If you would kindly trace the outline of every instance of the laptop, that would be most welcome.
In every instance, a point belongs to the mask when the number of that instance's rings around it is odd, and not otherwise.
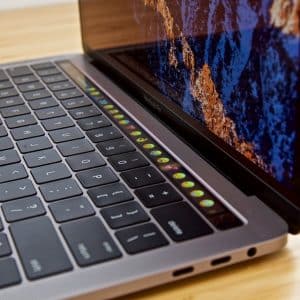
[[[0,285],[0,299],[60,299],[88,295],[97,299],[109,299],[266,255],[279,250],[286,244],[288,232],[296,233],[300,230],[299,103],[299,22],[296,2],[266,1],[259,2],[139,0],[79,0],[84,54],[62,56],[8,64],[0,66]]]

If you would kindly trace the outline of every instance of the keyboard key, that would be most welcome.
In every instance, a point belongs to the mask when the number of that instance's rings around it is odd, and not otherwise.
[[[149,165],[149,162],[145,159],[143,155],[142,155],[138,152],[131,152],[129,153],[122,154],[120,155],[116,155],[109,158],[109,163],[119,172],[131,169],[142,167]]]
[[[149,224],[144,224],[132,227],[127,229],[123,229],[117,232],[116,235],[122,245],[125,249],[128,254],[134,254],[165,246],[169,244],[166,239],[155,225],[151,223],[147,223]]]
[[[82,195],[82,191],[76,181],[72,179],[65,179],[67,180],[63,180],[44,184],[40,186],[40,190],[45,200],[45,201],[50,202]]]
[[[27,106],[23,105],[19,105],[19,106],[8,107],[1,109],[1,113],[4,118],[12,117],[17,116],[23,115],[30,114],[30,112]]]
[[[54,93],[56,97],[60,100],[64,100],[73,98],[82,97],[83,95],[79,90],[75,88],[76,89],[71,89],[60,91]]]
[[[34,110],[46,108],[50,108],[53,107],[58,106],[58,105],[57,101],[53,98],[45,98],[41,99],[35,100],[29,102],[30,107]]]
[[[122,202],[128,201],[133,199],[133,197],[126,187],[121,183],[114,183],[116,184],[112,184],[94,188],[89,190],[88,193],[91,199],[97,207],[101,207],[116,204]]]
[[[39,63],[31,65],[31,67],[35,70],[41,70],[50,68],[54,67],[54,64],[50,62],[41,62],[43,63]]]
[[[25,76],[24,76],[13,78],[13,81],[18,85],[27,83],[36,82],[38,81],[38,78],[36,76],[32,75],[27,75]]]
[[[121,253],[107,231],[104,226],[98,218],[92,217],[67,223],[62,225],[61,230],[77,262],[82,267],[106,261],[114,259],[121,257]]]
[[[42,136],[45,134],[41,126],[37,125],[30,125],[32,126],[28,126],[14,129],[11,130],[11,133],[14,139],[17,141],[25,139],[28,139],[36,137]]]
[[[183,241],[207,235],[213,233],[213,231],[206,223],[201,216],[196,213],[187,203],[181,202],[166,206],[155,208],[151,211],[152,214],[159,223],[172,239],[177,242]]]
[[[35,112],[39,120],[43,120],[53,118],[64,116],[66,115],[65,111],[60,107],[53,107],[51,108],[43,109],[39,110],[36,110]]]
[[[31,75],[32,73],[32,72],[29,67],[25,66],[22,66],[18,67],[14,67],[7,70],[10,76],[15,77],[17,77],[27,75]]]
[[[82,119],[78,121],[78,125],[84,130],[89,130],[99,128],[106,127],[111,125],[110,121],[104,116],[98,116],[94,117]]]
[[[8,258],[6,259],[1,259],[0,262],[0,289],[3,288],[14,285],[18,284],[21,282],[21,278],[14,259],[12,258]]]
[[[15,106],[22,104],[24,104],[24,102],[20,96],[14,96],[16,97],[11,97],[3,99],[1,99],[0,104],[0,109],[8,107]]]
[[[28,177],[28,175],[23,165],[21,164],[13,164],[15,165],[4,166],[0,168],[0,183],[2,183],[16,180],[26,178]]]
[[[59,155],[56,150],[52,149],[51,150],[47,150],[35,152],[27,154],[24,155],[24,159],[28,167],[33,168],[59,162],[61,162],[61,159]]]
[[[101,212],[102,216],[111,228],[115,229],[140,223],[148,221],[150,219],[141,206],[135,201],[130,201],[132,202],[128,202],[110,207],[102,209]]]
[[[64,222],[84,217],[91,216],[95,214],[95,212],[88,200],[84,197],[74,197],[76,198],[65,199],[67,200],[62,200],[53,204],[49,205],[49,207],[57,223],[58,222]]]
[[[52,224],[47,217],[38,217],[14,223],[10,226],[10,230],[16,245],[20,257],[28,279],[33,280],[52,275],[72,270],[72,266]]]
[[[18,93],[16,89],[12,88],[11,89],[1,90],[0,91],[0,99],[8,98],[9,97],[18,96]]]
[[[98,168],[81,172],[76,175],[79,180],[84,187],[88,188],[96,186],[103,185],[115,182],[119,180],[118,178],[109,167],[100,167],[102,168]]]
[[[85,137],[79,129],[75,127],[69,127],[71,128],[67,128],[53,131],[52,130],[49,134],[54,143],[60,143],[75,140],[79,139],[83,139]]]
[[[12,83],[11,82],[7,80],[8,81],[1,81],[0,84],[0,90],[8,89],[13,87]]]
[[[3,81],[8,80],[8,78],[3,70],[0,70],[0,82]]]
[[[8,135],[7,131],[4,126],[0,125],[0,137],[4,137]]]
[[[101,152],[104,156],[108,156],[135,151],[135,147],[128,141],[124,139],[116,139],[118,140],[113,140],[104,142],[97,144],[97,147]]]
[[[8,256],[12,253],[11,248],[10,246],[6,235],[2,233],[0,233],[0,257]]]
[[[42,124],[47,131],[49,131],[61,129],[71,127],[76,125],[74,123],[69,117],[65,116],[67,117],[60,117],[52,119],[50,119],[42,121]]]
[[[20,158],[17,152],[18,151],[12,150],[8,150],[6,151],[1,151],[0,154],[0,167],[7,165],[16,163],[20,162]]]
[[[101,113],[99,109],[93,106],[89,107],[85,107],[81,108],[73,109],[69,111],[72,117],[77,120],[77,119],[81,119],[96,116],[101,115]]]
[[[47,98],[51,97],[51,95],[48,91],[44,89],[44,90],[35,91],[29,92],[23,94],[26,100],[28,100],[28,101],[40,99]]]
[[[121,173],[121,177],[125,180],[128,185],[133,188],[136,188],[148,185],[159,183],[164,181],[164,179],[157,170],[152,167],[146,167],[138,169],[127,171]]]
[[[101,155],[95,152],[90,152],[92,153],[88,153],[81,155],[77,155],[67,159],[67,162],[73,171],[80,171],[89,169],[97,167],[103,166],[106,164],[104,160],[101,156]]]
[[[22,179],[24,180],[21,180],[5,183],[0,184],[0,202],[3,202],[20,198],[23,198],[28,196],[32,196],[36,194],[36,191],[31,181],[27,179]]]
[[[36,182],[36,183],[41,184],[49,182],[67,178],[71,177],[71,175],[69,171],[65,165],[61,163],[56,163],[58,164],[53,164],[33,169],[31,172]]]
[[[86,139],[80,139],[82,140],[77,140],[69,142],[59,144],[58,147],[59,150],[63,156],[70,156],[85,153],[89,152],[94,151],[94,148],[90,142]]]
[[[52,145],[50,141],[47,137],[43,136],[44,137],[38,137],[36,138],[19,141],[18,140],[17,145],[21,153],[27,153],[42,150],[48,149],[52,148]]]
[[[87,106],[91,106],[92,104],[91,100],[85,97],[79,97],[81,98],[70,99],[62,101],[62,105],[67,109],[71,109],[83,107]]]
[[[3,225],[1,218],[0,219],[0,232],[3,231],[4,228]]]
[[[176,202],[182,200],[182,198],[174,189],[170,184],[164,183],[165,184],[161,184],[149,187],[141,188],[136,190],[135,193],[142,202],[146,207],[153,207],[173,202]]]
[[[72,88],[76,88],[75,87],[71,82],[67,81],[65,82],[60,82],[51,84],[48,86],[51,91],[57,91],[64,90]]]
[[[61,74],[57,74],[59,75],[55,75],[44,77],[42,79],[46,84],[50,84],[64,81],[68,81],[66,77],[63,75]]]
[[[23,93],[26,92],[34,91],[44,89],[44,85],[39,82],[31,82],[33,83],[29,83],[23,84],[18,86],[19,90]]]
[[[14,117],[8,118],[5,121],[8,127],[8,128],[12,129],[26,126],[30,125],[34,125],[38,123],[37,122],[33,115],[29,114],[26,114],[28,115]]]
[[[90,139],[95,143],[121,138],[122,136],[121,132],[116,128],[111,126],[107,127],[101,128],[94,130],[88,131],[87,134]]]
[[[34,196],[35,197],[30,197],[12,201],[3,204],[2,207],[3,213],[7,222],[13,222],[38,216],[46,214],[44,207],[39,198]]]
[[[8,137],[2,137],[4,138],[0,138],[0,151],[8,150],[14,148],[14,144],[13,144],[11,139]]]
[[[47,76],[60,74],[61,72],[55,67],[53,67],[51,68],[39,70],[37,70],[37,74],[42,77]]]

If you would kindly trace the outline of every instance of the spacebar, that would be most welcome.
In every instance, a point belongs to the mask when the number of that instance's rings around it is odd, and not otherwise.
[[[15,223],[9,227],[15,243],[28,279],[33,280],[67,271],[72,269],[72,266],[52,224],[47,217],[40,217]]]

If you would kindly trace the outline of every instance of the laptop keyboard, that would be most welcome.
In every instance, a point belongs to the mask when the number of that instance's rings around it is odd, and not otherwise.
[[[78,266],[84,267],[124,257],[125,253],[132,255],[210,234],[243,225],[240,220],[194,178],[159,145],[105,95],[68,62],[36,64],[0,70],[0,180],[0,288],[21,283],[21,277],[15,260],[19,258],[28,280],[34,280],[72,270],[73,266],[63,246],[64,239]],[[13,255],[10,240],[14,243],[18,252]]]

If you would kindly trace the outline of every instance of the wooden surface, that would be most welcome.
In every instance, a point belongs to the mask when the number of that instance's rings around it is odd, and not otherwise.
[[[243,299],[256,299],[271,300],[282,299],[286,300],[295,299],[300,299],[300,236],[290,236],[288,246],[281,252],[268,257],[258,259],[253,261],[195,277],[125,297],[121,300],[129,299],[134,300],[195,300],[220,299],[224,300]],[[80,33],[77,6],[72,4],[57,6],[29,9],[7,12],[0,12],[0,63],[66,53],[81,52]]]

